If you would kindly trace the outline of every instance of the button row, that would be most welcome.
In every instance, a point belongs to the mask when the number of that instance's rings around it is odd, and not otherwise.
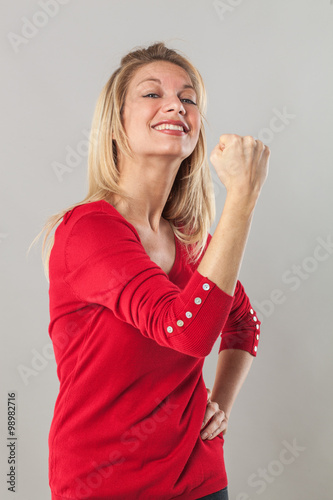
[[[252,316],[253,321],[256,322],[258,321],[258,319],[255,314],[254,316],[254,312],[253,308],[250,308],[249,312]],[[259,339],[259,332],[258,331],[255,338],[257,342]],[[253,349],[255,353],[256,351],[257,353],[258,348],[256,344]],[[260,326],[257,322],[256,325],[256,330],[259,330]]]
[[[202,303],[202,299],[199,297],[195,297],[194,302],[195,304],[199,305]],[[202,286],[203,290],[207,291],[210,289],[210,285],[208,283],[204,283]],[[184,321],[179,319],[178,321],[177,319],[176,325],[180,327],[184,326]],[[192,312],[188,311],[184,315],[188,318],[192,318],[193,315]],[[170,333],[174,332],[173,331],[173,327],[172,326],[168,326],[167,328],[167,332]]]

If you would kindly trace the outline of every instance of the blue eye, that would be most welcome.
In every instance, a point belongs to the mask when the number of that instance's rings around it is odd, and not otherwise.
[[[193,101],[189,99],[185,98],[184,98],[180,100],[185,101],[186,101],[191,104],[195,105],[197,104]],[[143,97],[155,96],[159,97],[158,94],[152,93],[150,93],[144,96]]]
[[[195,105],[196,105],[196,103],[189,99],[184,98],[184,99],[181,100],[186,101],[187,101],[192,104]]]

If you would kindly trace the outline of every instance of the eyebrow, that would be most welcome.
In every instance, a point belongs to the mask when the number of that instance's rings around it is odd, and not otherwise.
[[[137,86],[138,86],[143,83],[147,81],[154,81],[160,84],[161,84],[161,81],[159,79],[153,78],[149,78],[145,79],[140,82],[139,82]],[[193,89],[195,91],[194,87],[193,86],[188,84],[184,84],[183,87],[183,89]]]

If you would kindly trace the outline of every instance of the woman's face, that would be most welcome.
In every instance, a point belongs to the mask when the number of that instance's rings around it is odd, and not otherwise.
[[[181,161],[192,153],[197,143],[200,131],[201,119],[199,110],[196,104],[197,97],[189,76],[185,70],[177,65],[163,61],[156,61],[139,68],[134,75],[129,85],[123,109],[123,124],[129,140],[130,148],[136,156],[169,156],[171,160],[177,158]],[[174,129],[165,129],[171,124]]]

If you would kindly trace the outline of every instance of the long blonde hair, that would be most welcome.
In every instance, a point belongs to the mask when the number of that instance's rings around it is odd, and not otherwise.
[[[93,117],[89,141],[88,164],[88,194],[83,200],[49,217],[40,233],[36,237],[30,247],[37,241],[43,232],[45,232],[42,249],[42,255],[45,274],[48,280],[48,263],[55,236],[51,233],[67,212],[77,206],[90,202],[106,199],[115,194],[131,200],[129,196],[118,187],[119,171],[117,167],[117,146],[124,155],[132,156],[121,118],[122,110],[130,81],[138,68],[156,61],[165,61],[173,63],[181,67],[188,73],[197,95],[197,103],[201,118],[201,126],[198,141],[191,155],[182,161],[162,213],[163,217],[168,220],[177,238],[186,247],[190,262],[195,262],[199,259],[206,244],[209,230],[215,218],[215,206],[214,189],[207,159],[207,152],[204,125],[207,99],[203,79],[198,71],[189,60],[174,50],[167,48],[162,41],[145,48],[140,47],[130,52],[122,58],[120,66],[111,76],[103,88],[97,101]]]

